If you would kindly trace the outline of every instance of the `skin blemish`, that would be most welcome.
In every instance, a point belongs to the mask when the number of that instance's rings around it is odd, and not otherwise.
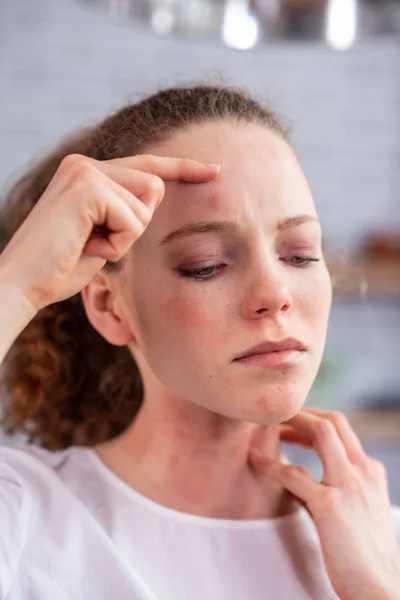
[[[263,408],[267,407],[267,401],[265,397],[261,397],[256,400],[256,407],[261,408]]]
[[[175,440],[177,440],[185,442],[189,439],[190,436],[188,435],[187,431],[182,428],[177,427],[173,430],[172,434]]]
[[[215,441],[218,441],[222,439],[224,435],[224,431],[221,423],[214,423],[213,427],[210,433],[210,438]]]
[[[237,457],[235,456],[240,456],[243,450],[243,445],[241,444],[235,444],[229,449],[228,454],[228,456],[232,458]]]
[[[215,193],[213,193],[209,195],[207,201],[208,201],[208,205],[213,211],[218,209],[220,202],[219,204],[219,199],[217,194]]]

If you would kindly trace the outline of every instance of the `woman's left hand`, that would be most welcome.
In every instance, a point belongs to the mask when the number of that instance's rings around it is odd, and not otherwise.
[[[344,414],[308,408],[304,408],[292,418],[280,425],[281,439],[285,442],[314,448],[320,458],[324,471],[322,480],[318,483],[304,467],[268,460],[257,452],[251,451],[250,458],[254,468],[275,479],[303,503],[314,520],[319,536],[326,569],[334,590],[342,600],[400,600],[400,551],[392,520],[386,470],[383,464],[365,453],[359,440]]]

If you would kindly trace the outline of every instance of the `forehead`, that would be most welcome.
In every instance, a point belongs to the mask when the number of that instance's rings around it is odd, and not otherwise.
[[[220,176],[214,181],[202,184],[167,183],[165,197],[145,233],[146,237],[164,233],[166,229],[185,224],[189,221],[220,217],[245,221],[250,227],[259,223],[273,226],[274,222],[302,213],[315,214],[313,199],[307,182],[294,151],[288,143],[264,127],[246,124],[212,123],[213,122],[189,127],[174,136],[168,141],[148,151],[158,155],[193,159],[208,163],[216,163],[222,166]]]
[[[261,159],[266,157],[273,158],[283,158],[284,150],[290,151],[290,146],[276,134],[262,126],[243,122],[234,123],[226,122],[209,122],[189,126],[173,135],[170,139],[154,147],[151,151],[162,156],[174,156],[182,158],[186,157],[205,162],[231,162],[236,156],[237,160],[246,158]]]

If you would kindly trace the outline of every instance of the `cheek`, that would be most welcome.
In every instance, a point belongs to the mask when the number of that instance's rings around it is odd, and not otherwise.
[[[170,326],[176,327],[184,330],[188,332],[195,330],[200,330],[205,327],[210,323],[210,317],[209,312],[202,302],[193,295],[182,299],[175,297],[164,299],[161,305],[161,312],[164,322]]]
[[[169,290],[157,289],[151,296],[148,290],[141,289],[136,292],[134,300],[143,344],[156,344],[160,350],[162,346],[165,352],[165,345],[179,343],[182,348],[195,345],[198,349],[206,346],[211,337],[215,338],[218,329],[217,324],[224,320],[221,312],[222,304],[215,302],[215,293],[204,289],[201,283],[197,285],[189,285],[190,289],[179,289]]]

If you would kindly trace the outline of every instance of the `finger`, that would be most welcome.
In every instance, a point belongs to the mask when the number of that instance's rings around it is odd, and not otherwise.
[[[280,425],[279,428],[280,438],[282,442],[290,444],[294,444],[302,446],[308,448],[313,448],[313,440],[301,434],[294,429],[289,426],[284,426]]]
[[[252,450],[250,453],[250,460],[254,468],[267,477],[274,479],[295,496],[307,504],[309,504],[316,501],[316,496],[321,490],[322,485],[314,479],[309,471],[302,465],[283,464],[276,461],[272,461],[266,458],[258,451]]]
[[[322,417],[331,421],[334,425],[345,448],[350,461],[355,464],[362,462],[368,459],[360,440],[351,425],[347,418],[343,413],[336,411],[326,411],[319,409],[306,407],[305,410],[311,414]]]
[[[101,185],[102,192],[107,196],[107,190],[113,190],[115,198],[119,198],[131,211],[143,226],[143,230],[149,224],[154,212],[148,205],[152,203],[151,201],[145,202],[142,201],[144,194],[150,194],[153,192],[146,189],[146,182],[143,182],[143,186],[138,186],[138,192],[142,194],[142,197],[140,198],[129,191],[123,186],[113,179],[106,177]],[[106,213],[104,212],[103,216],[104,222],[94,227],[92,234],[99,236],[105,236],[112,232],[108,227],[110,225],[106,221]],[[104,206],[107,207],[107,200]]]
[[[132,245],[142,234],[150,219],[149,210],[138,200],[134,202],[135,198],[115,182],[108,181],[106,185],[98,184],[99,208],[99,215],[96,221],[100,224],[94,229],[103,234],[91,234],[84,247],[83,254],[90,256],[95,256],[113,262],[120,260],[128,251]]]
[[[97,177],[101,179],[103,176],[114,181],[139,198],[149,207],[152,212],[156,209],[165,193],[165,185],[162,179],[155,175],[133,168],[124,167],[121,161],[98,161],[85,156],[77,155],[70,155],[64,158],[57,171],[57,176],[52,179],[43,197],[49,194],[59,198],[69,189],[78,182],[89,178],[91,181]]]
[[[337,432],[335,427],[331,421],[320,416],[317,416],[302,409],[299,413],[284,423],[290,425],[302,435],[311,439],[313,443],[313,447],[320,459],[324,470],[324,482],[330,485],[336,485],[343,482],[343,476],[347,474],[350,466],[350,462],[345,448]]]
[[[130,169],[125,167],[107,164],[101,164],[101,170],[109,179],[128,191],[146,205],[153,214],[161,201],[165,192],[165,185],[162,179],[158,176],[134,169]]]
[[[105,161],[96,161],[100,163],[117,164],[125,167],[132,168],[156,175],[166,181],[182,181],[190,183],[200,183],[212,180],[217,177],[220,170],[220,165],[209,165],[191,159],[183,158],[162,157],[149,154],[130,157]]]

